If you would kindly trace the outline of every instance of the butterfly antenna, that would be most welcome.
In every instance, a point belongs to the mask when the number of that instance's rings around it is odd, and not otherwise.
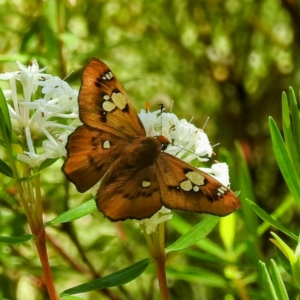
[[[189,153],[193,154],[198,157],[201,158],[211,160],[211,157],[207,156],[201,156],[197,154],[193,151],[187,149],[183,147],[173,144],[172,145],[174,146]]]

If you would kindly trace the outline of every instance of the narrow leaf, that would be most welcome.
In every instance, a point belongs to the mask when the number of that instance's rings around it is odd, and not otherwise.
[[[289,298],[285,287],[279,271],[277,266],[274,260],[272,259],[271,258],[270,270],[270,274],[272,279],[276,294],[281,300],[289,300]]]
[[[147,258],[129,267],[123,269],[107,276],[99,279],[93,280],[84,284],[82,284],[64,291],[59,295],[62,297],[69,295],[80,293],[87,292],[100,289],[123,285],[131,281],[137,277],[144,272],[147,267],[149,263],[149,259]]]
[[[13,244],[18,244],[26,242],[32,239],[33,237],[33,235],[29,234],[24,235],[19,237],[12,237],[4,236],[0,236],[0,243]]]
[[[80,205],[65,212],[60,215],[54,219],[46,223],[45,222],[45,227],[50,225],[62,223],[70,222],[80,218],[89,214],[97,210],[96,204],[94,198],[90,200],[85,202]]]
[[[182,236],[176,241],[165,249],[168,252],[184,249],[190,247],[201,239],[202,239],[209,234],[219,221],[219,217],[210,215],[207,215],[203,220]]]
[[[13,177],[13,173],[10,167],[1,159],[0,160],[0,173],[1,173],[7,176],[12,178]]]
[[[11,141],[12,132],[12,128],[11,121],[8,109],[7,102],[3,93],[2,89],[0,87],[0,109],[1,113],[0,114],[1,118],[0,122],[2,123],[1,129],[2,127],[3,134],[7,135],[8,139],[8,141]]]
[[[74,296],[65,296],[61,298],[64,300],[83,300],[85,299],[80,297]]]
[[[39,171],[40,171],[48,167],[54,163],[59,159],[57,158],[53,159],[47,159],[41,163],[41,165],[39,167]]]
[[[236,175],[238,179],[238,183],[237,185],[241,191],[239,198],[242,202],[242,208],[241,212],[243,216],[243,220],[245,221],[246,228],[251,235],[252,243],[249,244],[252,248],[250,252],[253,254],[252,260],[256,262],[258,261],[258,257],[253,256],[258,252],[254,249],[257,244],[258,239],[257,232],[257,228],[259,224],[258,218],[251,208],[247,205],[246,198],[251,198],[249,199],[255,200],[253,188],[254,184],[252,182],[250,173],[248,167],[241,145],[238,143],[236,143],[236,148],[238,152],[238,157],[237,159],[239,163],[238,171]]]
[[[296,146],[294,140],[293,131],[293,127],[291,121],[290,109],[288,104],[288,100],[283,93],[282,102],[282,124],[284,135],[285,144],[289,158],[293,163],[296,170],[298,169],[299,170],[300,168],[298,155],[296,151]]]
[[[275,121],[270,117],[269,123],[274,152],[280,169],[283,176],[287,184],[290,191],[294,197],[300,207],[300,193],[299,184],[300,186],[298,175],[295,169],[293,164],[290,159],[288,154],[283,140],[278,128],[277,127]]]
[[[231,251],[232,251],[235,237],[236,223],[236,215],[233,213],[229,215],[220,219],[219,229],[220,231],[220,236],[228,252]]]
[[[272,281],[267,270],[265,263],[259,261],[259,273],[261,280],[261,282],[266,294],[266,299],[271,300],[278,300],[277,296],[276,295],[275,289],[273,285]]]
[[[297,153],[300,155],[300,123],[299,108],[296,97],[292,88],[290,86],[289,91],[289,97],[290,109],[291,113],[292,125],[294,140]]]
[[[261,208],[252,201],[248,199],[246,199],[247,202],[252,208],[259,217],[266,222],[270,224],[284,233],[292,238],[296,240],[298,240],[298,237],[293,233],[287,229],[278,222],[275,220]]]
[[[226,256],[223,248],[220,247],[219,243],[214,243],[211,239],[205,238],[203,238],[200,242],[198,241],[195,245],[204,252],[206,253],[206,252],[212,255],[217,257],[222,260],[226,260]],[[182,218],[177,214],[173,215],[172,219],[168,221],[172,228],[182,235],[183,235],[193,228],[192,227],[187,221]]]
[[[271,234],[275,239],[276,240],[271,239],[271,243],[272,241],[282,252],[288,259],[291,265],[295,263],[297,259],[294,253],[291,249],[278,235],[273,232],[271,232]]]

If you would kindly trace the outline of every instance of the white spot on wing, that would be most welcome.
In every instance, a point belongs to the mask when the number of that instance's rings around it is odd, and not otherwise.
[[[121,93],[113,93],[111,97],[111,98],[116,106],[121,109],[121,110],[125,108],[127,103],[125,96]]]
[[[180,185],[181,189],[186,191],[190,191],[193,187],[191,182],[190,180],[186,180],[180,183]]]
[[[196,185],[204,185],[204,177],[200,174],[196,172],[192,171],[190,172],[189,172],[185,174],[188,179],[193,183]]]
[[[109,140],[107,140],[103,142],[103,148],[106,149],[110,149],[111,146]]]
[[[109,101],[104,101],[102,105],[102,106],[105,111],[110,112],[116,108],[116,105],[113,103]]]
[[[220,197],[224,196],[228,191],[228,190],[229,189],[224,186],[220,186],[217,190],[217,196]]]
[[[145,188],[150,186],[151,184],[151,182],[147,181],[142,181],[142,187],[144,187]]]
[[[193,187],[194,192],[198,192],[200,190],[199,185],[198,187],[197,185]]]

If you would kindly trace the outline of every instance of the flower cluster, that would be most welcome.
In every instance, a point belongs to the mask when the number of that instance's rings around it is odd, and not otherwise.
[[[18,155],[18,160],[28,164],[32,167],[37,167],[45,160],[51,158],[58,158],[66,154],[65,146],[68,134],[76,128],[76,124],[74,126],[67,124],[67,120],[63,121],[63,119],[69,119],[76,123],[78,119],[78,105],[77,103],[78,91],[70,87],[67,82],[57,77],[44,73],[46,68],[40,69],[36,59],[30,61],[29,66],[25,66],[19,62],[16,62],[20,70],[13,72],[7,72],[0,74],[0,80],[8,80],[10,85],[10,90],[3,90],[6,99],[8,103],[9,112],[11,117],[13,131],[22,147],[23,152]]]
[[[179,120],[175,114],[171,113],[164,113],[161,116],[161,109],[154,112],[150,112],[147,110],[142,110],[139,116],[145,128],[147,136],[155,136],[162,135],[168,139],[171,143],[165,151],[183,160],[188,163],[193,163],[194,160],[203,162],[208,161],[212,157],[213,151],[207,136],[203,130],[196,127],[191,123],[184,119]],[[226,186],[229,186],[229,171],[226,163],[216,163],[218,164],[213,164],[211,168],[199,168],[209,174],[210,174]]]
[[[168,139],[171,143],[165,151],[191,164],[194,160],[199,161],[207,161],[211,158],[213,151],[207,136],[202,129],[198,129],[192,124],[183,119],[179,120],[175,114],[171,113],[165,113],[161,115],[162,111],[158,110],[152,113],[147,110],[142,110],[139,116],[145,128],[147,136],[155,136],[162,135]],[[141,225],[145,226],[147,235],[154,232],[159,224],[173,218],[170,210],[162,206],[162,209],[155,213],[151,218],[138,221]],[[199,168],[202,170],[211,175],[226,186],[229,186],[229,174],[228,165],[225,163],[216,163],[218,164],[213,164],[211,168]]]

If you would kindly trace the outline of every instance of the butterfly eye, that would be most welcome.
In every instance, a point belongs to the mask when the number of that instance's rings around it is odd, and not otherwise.
[[[163,151],[166,150],[169,144],[169,142],[162,144],[162,149]]]
[[[170,143],[164,136],[160,135],[160,136],[155,137],[159,140],[160,144],[161,142],[162,149],[163,151],[167,149],[167,148]]]

